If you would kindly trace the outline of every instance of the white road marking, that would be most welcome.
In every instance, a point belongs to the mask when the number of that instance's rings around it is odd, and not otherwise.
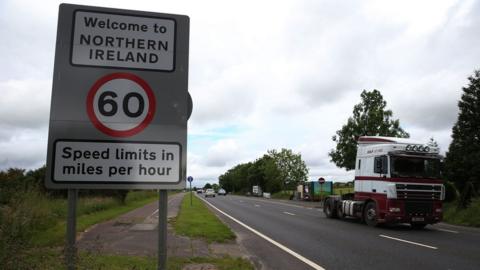
[[[261,206],[257,204],[253,205],[256,207],[260,207]]]
[[[283,205],[292,207],[301,208],[306,208],[309,206],[304,206],[292,204],[285,203],[273,201],[269,201],[268,199],[264,200],[263,200],[249,199],[253,201],[265,202],[279,205]]]
[[[415,242],[410,241],[397,238],[384,235],[378,235],[381,237],[387,238],[393,240],[394,240],[411,244],[428,248],[433,249],[439,249],[436,247],[427,245]]]
[[[149,217],[154,216],[159,210],[160,209],[156,209],[150,216],[149,214]]]
[[[437,228],[436,230],[443,231],[444,232],[448,232],[456,234],[460,233],[457,231],[450,230]]]
[[[202,199],[205,203],[206,203],[211,207],[232,220],[247,229],[264,239],[274,245],[288,253],[306,264],[315,269],[319,270],[323,270],[325,269],[312,261],[295,252],[287,247],[270,238],[247,225],[233,217],[227,214],[211,204],[211,203],[207,201]]]
[[[283,213],[288,215],[295,216],[295,214],[288,212],[283,212]]]

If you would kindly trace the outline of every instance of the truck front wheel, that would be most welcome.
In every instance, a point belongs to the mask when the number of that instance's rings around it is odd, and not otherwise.
[[[372,201],[369,201],[365,207],[363,214],[364,221],[365,221],[367,225],[372,226],[377,226],[378,224],[377,217],[378,219],[376,203]]]

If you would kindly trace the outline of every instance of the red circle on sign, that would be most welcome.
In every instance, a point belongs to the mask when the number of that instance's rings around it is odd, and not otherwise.
[[[106,134],[111,136],[118,137],[129,137],[134,135],[140,132],[148,126],[153,119],[154,114],[156,106],[155,97],[152,90],[148,84],[141,78],[133,74],[127,73],[113,73],[105,76],[96,81],[89,91],[87,98],[87,113],[91,121],[97,129]],[[104,84],[115,79],[123,79],[130,80],[134,82],[140,86],[145,92],[148,98],[148,102],[149,106],[145,119],[140,123],[136,126],[130,129],[126,130],[116,130],[106,126],[99,120],[95,113],[94,108],[94,99],[97,92]]]
[[[325,183],[325,179],[322,177],[321,176],[318,180],[319,183],[321,184]]]

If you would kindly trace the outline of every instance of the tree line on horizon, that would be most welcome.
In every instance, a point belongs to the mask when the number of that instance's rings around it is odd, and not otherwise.
[[[219,185],[228,192],[241,193],[251,192],[252,186],[260,186],[264,192],[275,193],[284,190],[289,190],[293,189],[299,184],[308,180],[308,169],[300,154],[293,153],[293,150],[283,148],[279,151],[275,150],[270,150],[261,157],[252,162],[243,163],[235,166],[223,174],[219,176]]]

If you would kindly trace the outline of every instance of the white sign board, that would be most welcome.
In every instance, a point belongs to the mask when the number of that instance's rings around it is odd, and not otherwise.
[[[54,181],[63,181],[67,182],[84,181],[98,181],[99,178],[109,183],[116,182],[143,182],[145,183],[168,182],[177,183],[180,179],[180,158],[181,148],[179,144],[139,143],[129,143],[89,141],[57,141],[55,144],[55,156]]]
[[[172,19],[167,19],[147,17],[119,15],[100,12],[84,11],[79,10],[75,12],[73,38],[72,58],[71,60],[73,65],[99,66],[125,68],[146,69],[168,71],[172,71],[174,67],[175,29],[175,21]]]
[[[187,121],[191,112],[191,101],[188,94],[188,72],[189,20],[188,16],[65,4],[61,4],[58,23],[48,141],[46,184],[47,188],[72,189],[180,189],[186,186]]]

